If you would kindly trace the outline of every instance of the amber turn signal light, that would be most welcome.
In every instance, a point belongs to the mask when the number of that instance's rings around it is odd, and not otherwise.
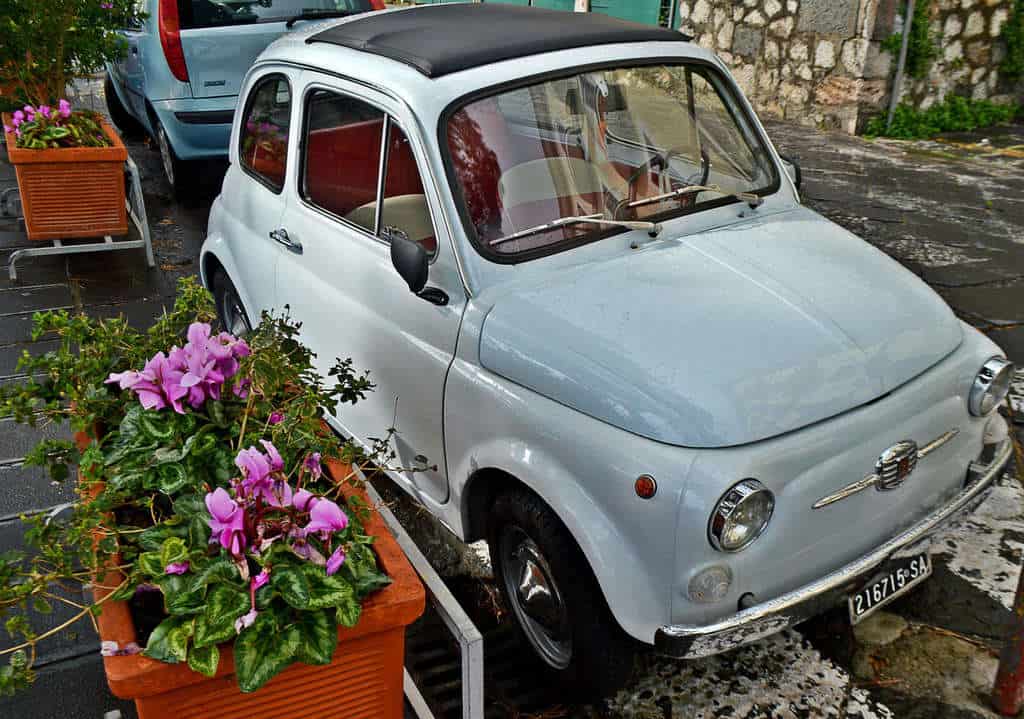
[[[645,474],[638,477],[635,483],[635,491],[638,497],[645,499],[650,499],[654,497],[657,491],[657,483],[653,477]]]

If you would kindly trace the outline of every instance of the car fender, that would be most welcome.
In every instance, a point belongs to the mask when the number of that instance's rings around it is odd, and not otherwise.
[[[583,552],[611,610],[624,631],[643,642],[652,643],[656,629],[669,619],[674,566],[677,507],[692,453],[645,440],[592,419],[459,360],[450,369],[445,407],[445,432],[453,494],[450,520],[459,526],[464,537],[472,530],[466,513],[473,494],[496,475],[480,470],[498,470],[516,479],[540,497],[562,521]],[[639,499],[633,487],[636,477],[648,471],[660,480],[656,500]]]
[[[106,74],[110,77],[112,86],[119,102],[126,112],[142,124],[145,128],[149,127],[148,118],[139,118],[133,111],[125,90],[121,85],[117,78],[117,74],[113,70],[111,63],[106,63]]]
[[[248,318],[253,322],[253,304],[251,295],[242,280],[242,276],[230,245],[219,226],[223,220],[224,212],[219,195],[212,204],[208,225],[208,235],[200,250],[200,278],[203,285],[212,293],[212,273],[210,269],[215,262],[221,265],[238,292]]]

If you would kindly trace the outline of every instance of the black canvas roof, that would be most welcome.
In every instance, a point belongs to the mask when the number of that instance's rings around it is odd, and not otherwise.
[[[328,43],[381,55],[410,65],[426,76],[432,78],[491,63],[553,51],[603,44],[652,41],[686,41],[688,37],[672,30],[620,20],[599,13],[575,13],[501,4],[474,4],[467,3],[417,7],[395,12],[368,13],[309,37],[306,43]]]

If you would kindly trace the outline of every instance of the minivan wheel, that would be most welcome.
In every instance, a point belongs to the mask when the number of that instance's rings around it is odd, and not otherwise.
[[[522,487],[500,492],[492,505],[489,521],[488,537],[495,574],[504,597],[525,640],[558,684],[577,696],[591,699],[613,693],[623,686],[632,675],[638,644],[619,627],[583,554],[567,529],[549,507],[535,494]]]
[[[139,134],[142,130],[142,126],[128,111],[121,102],[114,86],[112,79],[108,72],[105,77],[104,86],[104,95],[109,114],[115,126],[125,135]]]
[[[253,331],[236,288],[223,270],[216,270],[211,283],[218,317],[223,328],[237,338],[243,337]]]
[[[193,188],[190,165],[177,157],[165,131],[160,121],[155,121],[156,142],[165,176],[175,197],[180,199],[186,197]]]

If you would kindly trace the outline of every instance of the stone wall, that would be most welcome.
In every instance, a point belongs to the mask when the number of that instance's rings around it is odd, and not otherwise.
[[[897,59],[881,49],[881,44],[898,27],[899,0],[680,0],[681,30],[693,35],[698,43],[716,51],[728,65],[759,111],[828,129],[856,132],[872,116],[886,109]],[[998,37],[1014,0],[932,0],[931,27],[939,54],[926,79],[905,78],[902,99],[923,109],[950,92],[976,97],[1004,100],[1022,96],[1022,84],[1014,86],[1000,76],[996,66],[1005,50]]]

